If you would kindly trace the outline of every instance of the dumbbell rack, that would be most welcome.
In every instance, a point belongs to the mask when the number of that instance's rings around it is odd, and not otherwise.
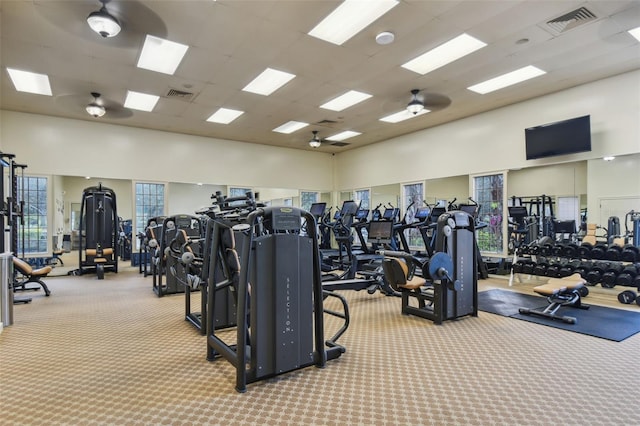
[[[577,272],[587,281],[587,285],[593,286],[599,284],[604,288],[612,288],[616,286],[633,287],[640,292],[640,251],[637,247],[628,244],[623,247],[601,243],[592,246],[585,244],[562,244],[546,240],[541,245],[538,241],[522,247],[516,253],[517,258],[512,267],[514,273],[555,278],[567,277]],[[618,295],[618,300],[622,303],[628,304],[634,302],[640,305],[640,297],[633,290],[625,290]]]

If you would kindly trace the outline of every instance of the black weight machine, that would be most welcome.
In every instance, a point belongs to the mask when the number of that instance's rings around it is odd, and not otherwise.
[[[162,231],[155,230],[155,235],[160,234],[155,254],[152,285],[153,290],[158,297],[162,297],[170,294],[185,293],[185,287],[183,283],[187,282],[188,268],[177,256],[171,256],[171,250],[170,245],[179,234],[184,234],[179,237],[186,239],[199,239],[202,235],[202,225],[199,217],[185,214],[179,214],[171,216],[165,218],[162,224]],[[196,246],[191,246],[192,249],[199,250]],[[163,282],[163,275],[165,278]]]
[[[105,271],[118,272],[118,219],[116,205],[116,193],[111,189],[103,186],[100,182],[98,186],[84,188],[81,205],[80,226],[81,234],[79,252],[79,264],[78,275],[95,272],[99,280],[103,279]]]
[[[437,221],[435,252],[426,263],[421,263],[421,259],[408,253],[395,251],[379,251],[385,258],[383,265],[386,279],[402,296],[402,313],[414,315],[431,320],[436,324],[468,315],[477,316],[478,309],[477,290],[478,275],[475,242],[475,224],[472,216],[462,211],[452,211],[441,214]],[[422,271],[423,277],[415,276],[417,269]]]
[[[237,253],[235,233],[231,227],[235,224],[242,223],[250,212],[254,211],[258,204],[253,193],[249,191],[243,196],[230,198],[224,196],[219,192],[213,195],[214,205],[200,213],[203,231],[203,237],[196,243],[184,233],[176,239],[178,245],[181,245],[179,261],[188,269],[185,285],[185,319],[203,334],[206,334],[208,305],[208,292],[215,291],[215,307],[210,326],[217,330],[228,328],[236,325],[237,276],[239,264],[232,253]],[[192,310],[191,293],[197,290],[201,291],[200,311]]]
[[[237,282],[236,336],[234,344],[227,343],[217,333],[213,322],[218,291],[208,291],[207,342],[207,359],[213,361],[221,356],[236,368],[236,382],[235,389],[239,392],[245,392],[248,384],[313,365],[324,368],[326,361],[340,357],[346,349],[335,342],[335,338],[324,341],[324,314],[323,299],[328,296],[322,287],[319,249],[314,217],[306,211],[291,207],[269,207],[251,212],[243,222],[232,226],[241,251],[240,255],[228,242],[224,243],[224,232],[214,233],[212,250],[217,253],[223,248],[225,262],[229,268],[227,277],[216,277],[215,283]]]

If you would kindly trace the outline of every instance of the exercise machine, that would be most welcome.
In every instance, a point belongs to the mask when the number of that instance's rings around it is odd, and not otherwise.
[[[187,266],[175,256],[170,255],[170,245],[178,235],[185,240],[192,238],[199,238],[202,234],[202,225],[199,217],[185,214],[180,214],[167,217],[163,221],[161,234],[156,255],[155,263],[157,266],[154,271],[153,290],[159,298],[170,294],[185,293],[185,288],[184,284],[187,280]],[[191,249],[200,250],[192,245]],[[166,277],[163,283],[163,276]]]
[[[477,283],[478,278],[476,254],[474,221],[471,215],[462,211],[450,211],[440,215],[437,223],[434,255],[424,264],[420,259],[408,253],[395,251],[380,251],[385,257],[383,265],[386,279],[394,288],[402,293],[402,313],[419,316],[432,321],[436,324],[441,324],[445,321],[469,315],[478,316]],[[423,277],[416,276],[417,269],[422,271]]]
[[[588,309],[589,306],[581,303],[581,297],[588,295],[588,290],[585,286],[586,282],[578,273],[571,276],[560,279],[551,279],[545,284],[532,288],[535,292],[547,298],[549,305],[543,309],[539,309],[519,308],[519,313],[523,315],[534,315],[556,320],[560,320],[568,324],[574,324],[578,321],[575,317],[559,314],[558,310],[563,307],[570,307],[580,309]]]
[[[340,357],[346,349],[336,343],[324,340],[323,294],[318,243],[314,216],[303,210],[291,207],[268,207],[258,209],[250,213],[244,222],[232,226],[241,250],[240,254],[228,244],[223,243],[224,234],[218,233],[214,237],[212,250],[217,253],[222,248],[226,253],[226,258],[238,259],[228,278],[214,280],[219,283],[237,276],[237,324],[234,343],[227,342],[216,331],[212,321],[215,315],[217,291],[208,291],[207,359],[213,361],[221,357],[233,365],[236,371],[236,381],[235,390],[245,393],[247,384],[310,366],[325,367],[327,360]],[[307,235],[301,232],[304,221]]]
[[[118,272],[118,220],[116,204],[116,193],[111,189],[103,186],[100,182],[98,186],[84,188],[81,205],[80,226],[81,234],[79,252],[79,267],[77,271],[79,275],[95,272],[99,280],[103,279],[105,271]]]

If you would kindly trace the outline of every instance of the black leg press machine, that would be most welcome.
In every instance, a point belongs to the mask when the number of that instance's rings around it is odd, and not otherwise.
[[[419,316],[431,320],[436,324],[468,315],[477,316],[478,311],[477,284],[477,266],[474,221],[472,216],[462,211],[451,211],[440,215],[437,222],[435,254],[427,262],[408,253],[384,250],[378,252],[386,257],[383,261],[384,277],[394,289],[402,293],[402,313]],[[418,276],[418,270],[422,271],[422,276]]]

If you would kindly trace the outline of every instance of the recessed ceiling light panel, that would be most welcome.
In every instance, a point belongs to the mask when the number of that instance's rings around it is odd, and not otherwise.
[[[312,36],[337,45],[341,45],[400,3],[396,0],[345,0],[324,19],[311,30],[308,34]]]
[[[156,37],[147,34],[137,65],[137,67],[166,74],[173,75],[187,51],[189,46]]]
[[[159,96],[153,95],[132,91],[128,91],[127,94],[124,105],[124,107],[137,110],[151,112],[159,100]]]
[[[253,93],[260,94],[265,96],[269,95],[297,76],[293,74],[269,68],[267,68],[246,86],[241,90]]]
[[[326,138],[327,140],[336,141],[341,141],[357,136],[361,134],[360,132],[350,131],[344,131],[342,132],[337,134]]]
[[[352,90],[320,106],[321,108],[336,111],[341,111],[347,108],[363,101],[372,97],[372,95]]]
[[[431,111],[427,109],[423,109],[415,114],[405,109],[399,112],[380,118],[379,121],[391,123],[397,123],[409,119],[410,119],[427,113]]]
[[[205,121],[222,124],[228,124],[235,120],[238,117],[244,113],[243,111],[236,110],[224,108],[220,108]]]
[[[300,122],[296,121],[290,121],[272,130],[275,132],[286,134],[289,134],[301,129],[309,125],[309,123]]]
[[[546,74],[546,72],[534,66],[527,66],[514,71],[513,71],[469,87],[467,89],[480,94],[485,94],[522,82],[541,75]]]
[[[478,50],[487,44],[465,33],[421,55],[402,65],[402,67],[422,75],[426,74]]]
[[[6,69],[17,91],[43,95],[52,96],[52,92],[47,74],[41,74],[9,68]]]
[[[635,28],[630,30],[628,30],[628,33],[632,35],[633,37],[639,41],[640,41],[640,27]]]

